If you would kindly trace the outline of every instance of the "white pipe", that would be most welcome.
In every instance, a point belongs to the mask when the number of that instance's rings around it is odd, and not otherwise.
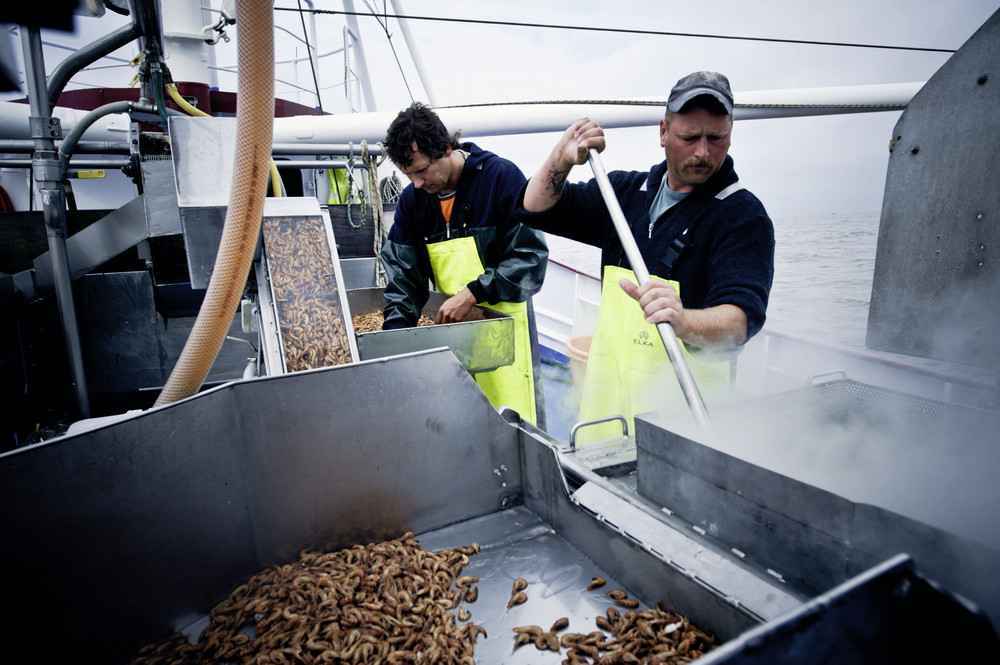
[[[23,139],[30,138],[29,120],[30,110],[27,104],[12,102],[1,102],[0,107],[0,138],[9,139]],[[122,140],[128,136],[129,120],[127,115],[120,114],[107,116],[94,123],[85,133],[86,140]],[[68,134],[83,117],[87,115],[88,111],[55,106],[52,110],[52,115],[59,118],[64,135]]]
[[[562,131],[579,117],[592,117],[606,128],[633,127],[657,125],[665,110],[660,105],[646,106],[581,103],[442,108],[436,110],[450,131],[462,130],[464,137],[491,136]],[[735,94],[738,106],[733,113],[736,120],[871,112],[903,109],[924,83],[916,82],[827,88],[750,91]],[[381,141],[387,128],[395,116],[395,111],[321,116],[303,116],[274,119],[274,142],[357,143],[364,139],[372,143]],[[22,103],[0,103],[0,138],[30,138],[28,127],[29,108]],[[83,138],[87,140],[120,139],[127,134],[128,124],[124,115],[104,119],[86,132]],[[64,132],[68,132],[85,111],[57,108],[52,113],[62,119]],[[657,98],[634,98],[620,101],[653,101]]]
[[[345,18],[349,31],[353,34],[356,55],[357,75],[361,82],[362,92],[364,96],[366,109],[370,112],[378,111],[375,102],[361,35],[358,25],[357,18],[353,13],[356,9],[352,0],[343,0],[344,7],[346,13]],[[385,126],[379,134],[380,138],[384,135]]]
[[[565,104],[526,104],[503,106],[440,108],[436,110],[449,131],[462,131],[463,137],[492,136],[562,131],[575,120],[582,117],[594,118],[606,128],[656,126],[664,116],[664,106],[619,105],[596,103],[569,103]],[[750,91],[736,94],[737,107],[733,113],[736,120],[875,112],[903,109],[923,84],[913,83],[788,90]],[[317,117],[313,116],[282,118],[275,120],[275,141],[337,142],[380,141],[396,112],[380,112]],[[646,98],[620,101],[650,101]]]
[[[435,95],[431,86],[430,79],[425,73],[424,64],[415,40],[412,36],[408,19],[403,18],[399,18],[398,22],[401,28],[403,36],[420,80],[425,92],[428,103],[433,107],[437,104]],[[397,16],[403,16],[405,13],[403,9],[401,0],[390,0],[391,3]]]

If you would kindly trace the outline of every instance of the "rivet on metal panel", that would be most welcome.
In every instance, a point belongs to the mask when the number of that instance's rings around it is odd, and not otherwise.
[[[503,464],[502,463],[499,467],[499,468],[502,472],[506,472],[509,471],[509,467],[507,465]]]
[[[978,221],[982,220],[984,215],[983,214],[982,212],[977,212],[976,215],[976,220]]]
[[[739,558],[741,559],[745,559],[746,555],[745,553],[740,550],[736,548],[731,548],[731,552]]]
[[[988,74],[984,74],[979,77],[978,76],[977,83],[979,85],[984,85],[989,79],[989,78]]]
[[[692,529],[699,534],[703,536],[707,535],[706,534],[706,530],[696,525],[692,525]]]
[[[915,147],[911,148],[910,153],[912,155],[917,155],[920,151],[920,147],[918,146],[913,146]]]
[[[782,574],[772,569],[768,568],[766,572],[780,581],[780,582],[785,583],[785,581]]]
[[[661,507],[662,512],[663,512],[669,516],[673,516],[673,511],[666,507]]]

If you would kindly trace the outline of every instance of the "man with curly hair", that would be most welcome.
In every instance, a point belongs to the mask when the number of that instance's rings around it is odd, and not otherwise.
[[[509,406],[531,423],[537,423],[531,335],[530,297],[542,287],[548,252],[541,234],[521,223],[514,212],[527,179],[513,163],[471,143],[459,143],[433,111],[418,102],[400,112],[389,127],[384,143],[391,161],[411,180],[400,196],[392,226],[380,256],[387,275],[383,330],[414,326],[429,296],[429,283],[433,281],[437,290],[449,296],[437,313],[436,323],[462,322],[476,303],[513,317],[515,324],[515,364],[475,376],[477,381],[494,406]]]

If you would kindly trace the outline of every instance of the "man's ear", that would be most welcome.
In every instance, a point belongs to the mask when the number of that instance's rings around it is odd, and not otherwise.
[[[667,133],[669,132],[669,121],[665,118],[660,120],[659,126],[660,134],[660,143],[661,147],[665,147]]]

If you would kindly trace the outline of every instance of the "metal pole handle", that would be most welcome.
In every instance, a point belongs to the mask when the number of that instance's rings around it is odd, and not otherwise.
[[[641,286],[649,280],[649,273],[609,180],[601,157],[596,149],[590,149],[588,160],[611,217],[614,226],[627,258]],[[675,332],[669,323],[660,323],[656,326],[687,402],[699,425],[708,426],[709,421],[706,406],[684,356]]]

